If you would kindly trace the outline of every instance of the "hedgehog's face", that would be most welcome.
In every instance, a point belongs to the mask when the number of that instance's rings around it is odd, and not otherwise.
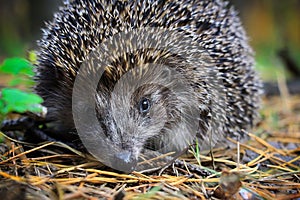
[[[111,149],[111,157],[128,171],[132,171],[135,167],[139,156],[144,153],[144,149],[158,150],[166,145],[165,142],[169,142],[165,135],[172,134],[172,140],[176,135],[176,127],[180,118],[180,114],[183,109],[181,106],[182,102],[189,102],[189,99],[179,99],[170,86],[176,86],[177,79],[170,79],[165,70],[157,70],[153,72],[146,71],[136,84],[137,72],[134,76],[135,80],[128,78],[123,80],[121,79],[114,85],[114,89],[109,90],[101,88],[101,85],[96,97],[96,107],[98,120]],[[180,98],[184,98],[184,95],[180,95]]]
[[[162,86],[149,84],[139,88],[128,98],[121,95],[112,95],[110,101],[106,101],[98,104],[97,111],[100,124],[108,139],[113,146],[111,146],[111,153],[117,163],[125,168],[133,168],[127,170],[129,171],[133,170],[137,164],[137,160],[144,148],[157,149],[162,145],[162,135],[168,130],[170,130],[172,123],[176,121],[176,108],[171,105],[176,105],[176,99],[173,99],[168,89]],[[104,99],[98,94],[98,100]]]

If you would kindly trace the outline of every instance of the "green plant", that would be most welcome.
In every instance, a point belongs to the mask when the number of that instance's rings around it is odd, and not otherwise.
[[[0,66],[0,74],[7,74],[13,76],[12,80],[8,82],[8,87],[2,89],[0,93],[0,121],[9,113],[13,112],[22,113],[29,111],[32,112],[42,112],[42,106],[40,105],[43,101],[42,98],[30,91],[30,89],[34,82],[32,78],[34,74],[33,70],[34,66],[30,62],[25,59],[21,58],[10,58],[5,60]],[[18,89],[22,87],[23,89]]]
[[[143,194],[141,194],[135,197],[134,199],[137,200],[145,200],[154,198],[155,194],[161,190],[162,188],[162,186],[158,185],[159,186],[155,186],[150,189],[147,193]]]

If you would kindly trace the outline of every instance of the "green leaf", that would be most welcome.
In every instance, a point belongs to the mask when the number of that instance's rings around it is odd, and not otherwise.
[[[150,189],[148,193],[155,193],[161,190],[162,188],[162,186],[154,186],[154,187]]]
[[[4,103],[2,99],[0,97],[0,122],[3,120],[4,116],[5,113],[3,112],[4,108]],[[1,94],[1,93],[0,92],[0,94]]]
[[[156,193],[162,189],[162,186],[154,186],[154,187],[150,189],[147,193],[143,194],[140,195],[134,198],[136,200],[144,200],[151,199]]]
[[[8,58],[7,60],[6,58],[0,67],[0,71],[3,71],[1,72],[6,73],[14,75],[25,74],[23,75],[34,76],[33,67],[30,62],[25,59],[21,58]]]
[[[2,100],[4,103],[3,110],[2,108],[2,113],[6,114],[10,112],[16,112],[23,113],[27,111],[36,112],[41,112],[42,108],[40,104],[43,102],[42,98],[35,94],[31,93],[24,92],[18,89],[4,88],[2,91]]]
[[[30,51],[28,57],[28,59],[31,63],[36,64],[37,62],[37,55],[35,51]]]
[[[20,76],[17,76],[17,77],[11,80],[8,85],[11,87],[14,87],[20,85],[28,86],[32,86],[34,85],[34,81],[29,78],[27,78],[23,76],[24,77]]]

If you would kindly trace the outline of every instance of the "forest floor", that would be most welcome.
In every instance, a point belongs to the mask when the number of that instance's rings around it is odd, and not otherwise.
[[[175,164],[163,169],[141,173],[136,171],[129,174],[122,174],[99,167],[99,163],[82,157],[81,153],[64,146],[50,142],[32,146],[4,136],[4,140],[0,145],[0,196],[8,200],[19,199],[88,199],[92,200],[99,199],[211,199],[235,199],[239,200],[274,199],[284,200],[293,199],[300,199],[300,96],[292,96],[288,97],[274,97],[265,99],[263,108],[261,112],[261,123],[249,134],[250,140],[243,143],[236,142],[236,148],[213,148],[212,155],[206,154],[198,154],[192,151],[188,154],[179,158]]]

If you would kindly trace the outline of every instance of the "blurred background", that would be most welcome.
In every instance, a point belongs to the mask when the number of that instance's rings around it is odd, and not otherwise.
[[[249,1],[241,0],[230,0],[230,2],[238,11],[250,39],[250,42],[256,53],[257,68],[260,72],[264,80],[275,80],[280,76],[285,76],[289,78],[300,77],[300,0],[253,0]],[[44,21],[48,21],[52,19],[53,13],[62,4],[62,0],[0,0],[0,63],[4,58],[17,56],[26,57],[27,53],[36,48],[36,42],[41,36],[41,28],[44,27]]]

